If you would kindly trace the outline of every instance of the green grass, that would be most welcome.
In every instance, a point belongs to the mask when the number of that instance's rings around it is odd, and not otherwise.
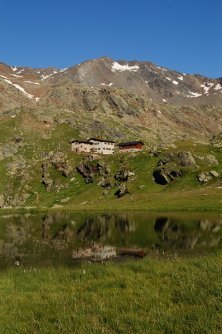
[[[178,210],[205,210],[222,211],[222,189],[220,189],[222,182],[222,150],[209,145],[197,144],[187,141],[177,142],[175,148],[162,149],[162,154],[166,152],[189,151],[195,155],[202,155],[212,154],[217,157],[219,164],[214,166],[209,166],[206,162],[196,159],[198,167],[191,170],[184,170],[184,175],[167,186],[160,186],[154,182],[152,174],[161,156],[153,157],[149,155],[148,150],[137,154],[116,154],[112,156],[103,156],[98,158],[108,164],[112,171],[110,178],[114,186],[108,194],[104,197],[102,187],[96,185],[100,179],[97,175],[93,184],[85,184],[84,179],[76,172],[76,166],[84,156],[71,152],[70,143],[71,138],[84,138],[82,131],[74,128],[67,124],[58,124],[50,125],[40,121],[33,114],[23,111],[15,118],[1,121],[0,143],[11,142],[15,134],[23,138],[23,144],[19,147],[15,157],[8,158],[0,162],[0,194],[4,193],[6,186],[9,185],[9,195],[13,197],[17,193],[26,193],[30,194],[25,203],[20,204],[24,207],[50,208],[57,204],[63,199],[70,198],[67,202],[62,204],[64,209],[79,210],[163,210],[167,211]],[[42,172],[41,165],[46,153],[60,151],[64,152],[73,169],[70,177],[66,178],[51,168],[50,172],[53,179],[61,185],[59,192],[47,192],[46,188],[41,184]],[[122,198],[118,199],[114,195],[117,188],[114,184],[114,175],[122,166],[126,166],[129,170],[134,171],[136,175],[135,179],[128,183],[129,194]],[[22,183],[24,176],[9,176],[7,172],[7,163],[17,158],[27,161],[27,167],[24,171],[28,181]],[[213,169],[220,173],[220,177],[204,185],[200,184],[197,179],[198,173],[202,171],[206,172]],[[131,138],[132,133],[126,129],[127,136]],[[85,118],[90,119],[91,115],[86,114]],[[72,177],[76,177],[74,181],[70,181]],[[76,121],[80,122],[79,115]]]
[[[93,264],[95,265],[84,264],[80,267],[38,268],[27,269],[19,267],[2,272],[0,278],[0,333],[20,334],[31,333],[108,333],[130,333],[169,334],[173,333],[214,334],[222,332],[222,285],[221,281],[222,259],[222,252],[213,255],[188,259],[183,258],[169,259],[146,258],[140,261],[133,260],[123,263]]]

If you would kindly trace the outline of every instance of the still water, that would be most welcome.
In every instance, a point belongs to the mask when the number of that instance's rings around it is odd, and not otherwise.
[[[116,213],[100,212],[59,212],[52,213],[0,215],[0,268],[11,266],[55,266],[63,264],[72,266],[83,261],[91,262],[113,260],[113,261],[126,260],[130,258],[154,257],[199,256],[212,252],[222,247],[222,214],[184,213],[121,212]]]

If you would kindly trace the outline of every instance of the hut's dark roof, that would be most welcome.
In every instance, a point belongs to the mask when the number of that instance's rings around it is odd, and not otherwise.
[[[129,142],[119,143],[118,146],[121,147],[130,146],[134,146],[138,144],[144,145],[145,144],[141,141],[132,141],[134,142]]]
[[[75,139],[71,140],[71,143],[75,143],[74,142],[78,143],[82,143],[91,145],[92,144],[88,141],[84,140],[73,140]]]

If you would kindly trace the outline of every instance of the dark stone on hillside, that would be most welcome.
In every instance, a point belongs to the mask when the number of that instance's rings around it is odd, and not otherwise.
[[[161,185],[165,185],[169,183],[170,183],[170,179],[168,177],[163,171],[164,170],[158,169],[160,170],[154,170],[153,175],[154,178],[156,183]]]
[[[23,140],[22,137],[18,136],[14,136],[12,139],[12,141],[16,144],[20,144],[22,141]]]
[[[121,182],[127,182],[129,178],[128,171],[126,170],[122,170],[118,171],[116,175],[114,177],[116,181]]]
[[[165,168],[158,168],[154,170],[153,175],[157,184],[164,185],[168,184],[176,178],[180,176],[182,176],[182,172],[179,170],[175,170],[177,169],[172,170]]]
[[[110,189],[112,186],[112,185],[109,179],[102,177],[102,180],[97,184],[104,188],[106,188]]]
[[[193,156],[190,152],[180,152],[177,154],[177,158],[179,161],[180,166],[185,167],[197,167],[195,160]]]
[[[104,177],[110,174],[111,170],[110,172],[110,168],[103,163],[102,162],[98,162],[97,165],[98,172],[100,176],[104,176]]]
[[[128,189],[126,185],[127,184],[122,184],[118,187],[120,188],[115,192],[115,196],[118,198],[120,198],[129,193]]]
[[[88,185],[88,183],[93,183],[93,168],[89,165],[91,164],[86,164],[82,162],[82,163],[79,164],[76,168],[79,173],[84,177],[85,181]]]
[[[156,183],[161,185],[165,185],[168,184],[176,178],[180,177],[183,173],[182,172],[183,168],[196,168],[197,166],[195,160],[193,156],[190,152],[180,152],[178,153],[170,153],[163,156],[159,161],[156,168],[153,173],[154,178]]]

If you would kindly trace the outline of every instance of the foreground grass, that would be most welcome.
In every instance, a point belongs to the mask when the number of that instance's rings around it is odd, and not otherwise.
[[[141,261],[131,261],[124,263],[84,265],[77,267],[26,269],[19,267],[2,272],[0,278],[0,333],[119,333],[185,333],[222,333],[222,284],[221,280],[222,260],[222,252],[216,255],[187,259],[152,259],[146,258]]]

